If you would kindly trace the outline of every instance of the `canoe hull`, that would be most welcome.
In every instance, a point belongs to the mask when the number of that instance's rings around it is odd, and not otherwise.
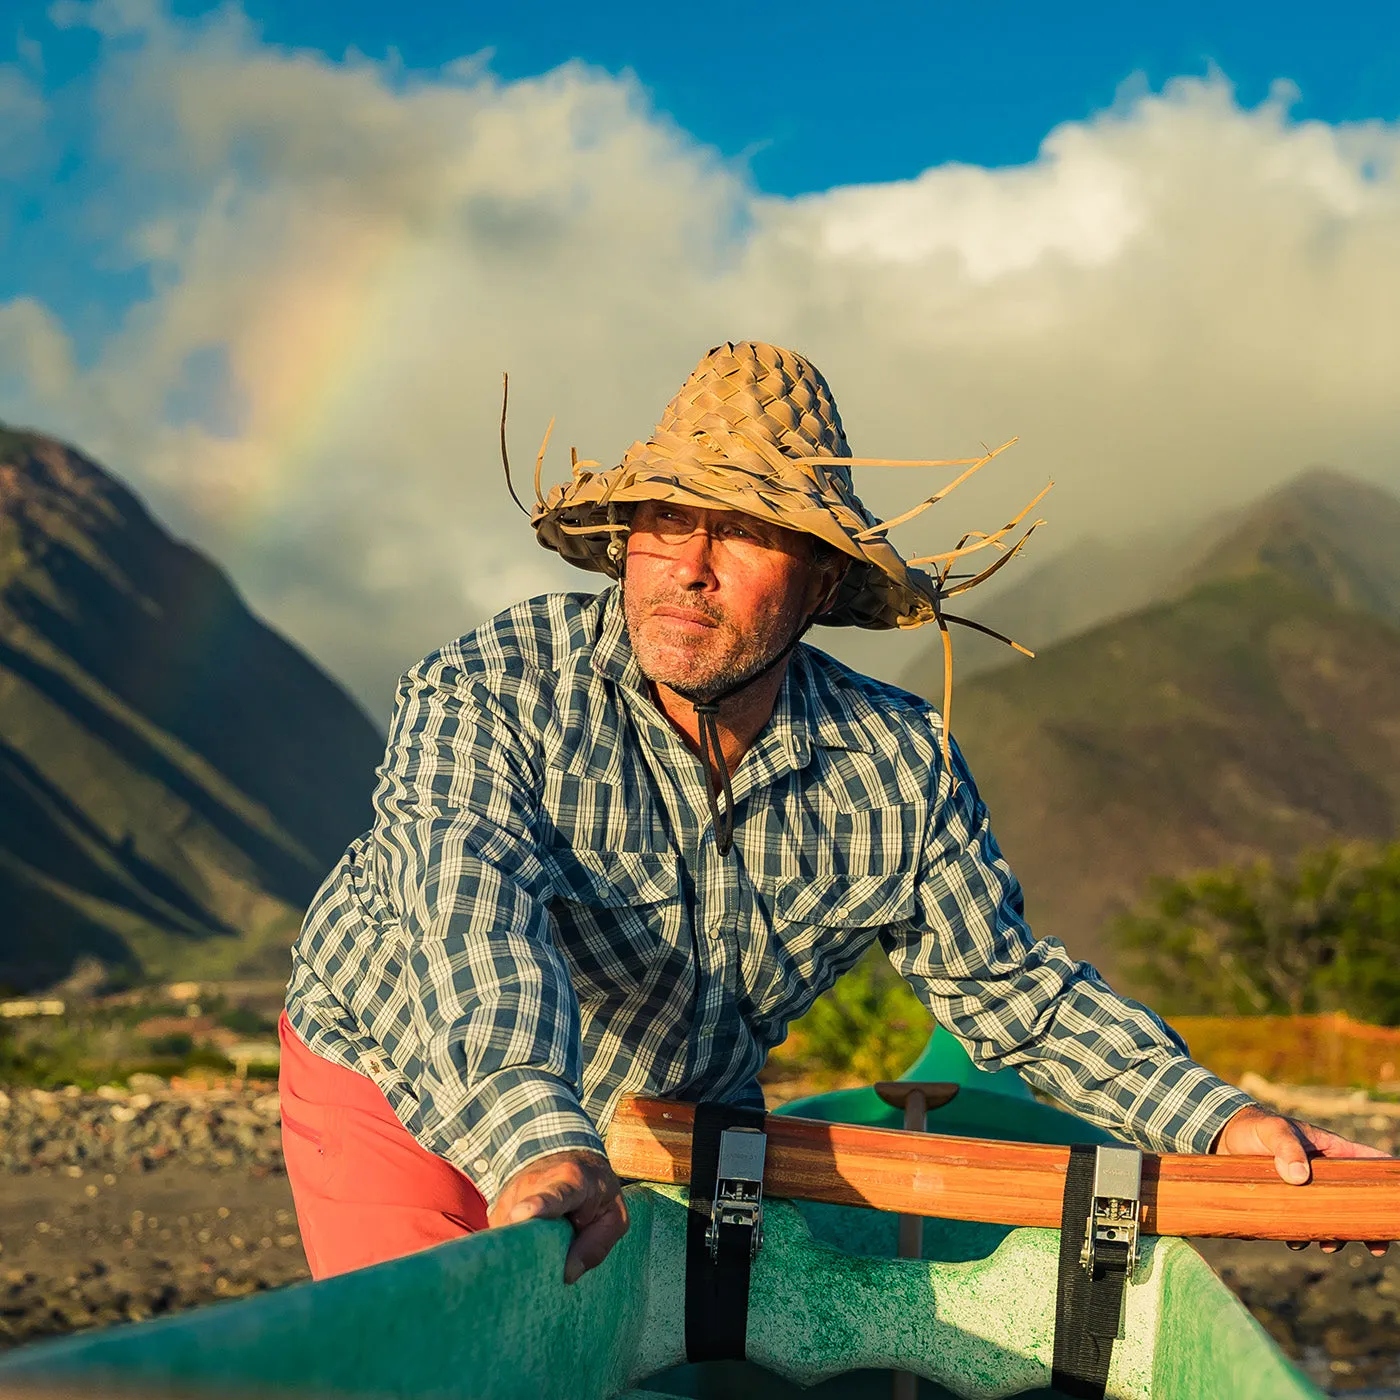
[[[924,1261],[892,1259],[895,1220],[869,1211],[770,1202],[751,1292],[749,1365],[707,1375],[675,1371],[684,1362],[684,1192],[636,1185],[626,1190],[633,1228],[604,1265],[570,1288],[561,1281],[568,1226],[541,1221],[483,1234],[321,1283],[306,1284],[176,1317],[20,1349],[0,1363],[0,1384],[160,1390],[192,1396],[269,1390],[366,1399],[612,1400],[638,1389],[777,1398],[785,1385],[852,1389],[846,1372],[913,1369],[948,1394],[979,1400],[1039,1393],[1049,1383],[1058,1241],[1055,1231],[930,1222]],[[1116,1347],[1109,1395],[1134,1400],[1276,1400],[1317,1395],[1186,1243],[1153,1239],[1126,1294],[1125,1340]],[[884,1400],[890,1382],[882,1376],[857,1387]]]

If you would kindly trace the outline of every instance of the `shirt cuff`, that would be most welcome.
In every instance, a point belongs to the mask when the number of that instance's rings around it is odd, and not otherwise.
[[[1226,1083],[1184,1055],[1168,1060],[1140,1091],[1125,1126],[1151,1151],[1208,1154],[1226,1123],[1242,1108],[1256,1105],[1256,1101],[1243,1091]]]
[[[588,1150],[606,1156],[602,1139],[573,1092],[559,1079],[533,1071],[511,1070],[491,1075],[475,1092],[463,1111],[439,1131],[439,1153],[470,1178],[492,1209],[506,1183],[523,1168],[547,1155],[570,1150]]]

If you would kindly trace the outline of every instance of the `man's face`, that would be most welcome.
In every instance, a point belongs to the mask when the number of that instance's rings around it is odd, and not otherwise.
[[[814,563],[811,538],[740,513],[661,502],[644,502],[637,506],[629,535],[623,586],[624,608],[633,651],[644,674],[653,682],[702,695],[719,694],[754,674],[782,648],[814,608],[821,604],[835,579],[835,570]]]

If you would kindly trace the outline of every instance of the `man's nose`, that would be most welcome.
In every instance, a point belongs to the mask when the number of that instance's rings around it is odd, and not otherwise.
[[[712,561],[712,543],[707,527],[699,526],[680,544],[675,557],[673,569],[678,582],[684,587],[694,589],[708,587],[714,580]]]

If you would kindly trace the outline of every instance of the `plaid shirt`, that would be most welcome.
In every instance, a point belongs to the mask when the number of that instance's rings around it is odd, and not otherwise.
[[[315,898],[296,948],[287,1004],[291,1024],[316,1053],[371,1077],[417,1140],[464,1171],[493,1203],[508,1177],[537,1158],[569,1148],[602,1149],[599,1133],[624,1093],[761,1103],[755,1076],[788,1028],[876,939],[928,1008],[987,1070],[1010,1065],[1084,1117],[1157,1150],[1206,1151],[1229,1116],[1252,1101],[1188,1059],[1183,1042],[1148,1009],[1120,997],[1058,942],[1029,935],[1021,895],[960,756],[951,775],[940,756],[940,717],[923,700],[855,673],[806,645],[795,650],[771,720],[735,771],[736,833],[729,857],[715,851],[701,765],[655,706],[629,646],[618,589],[595,595],[551,595],[522,603],[421,662],[402,681],[369,832],[354,842]]]

